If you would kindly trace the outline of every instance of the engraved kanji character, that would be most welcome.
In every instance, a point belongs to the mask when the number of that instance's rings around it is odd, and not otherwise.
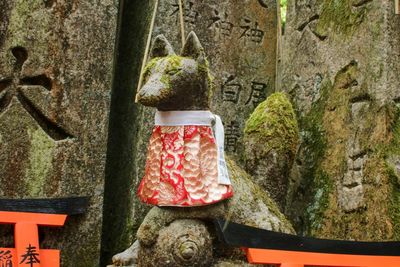
[[[238,140],[240,137],[240,129],[238,123],[234,121],[231,121],[230,124],[225,127],[225,144],[226,150],[231,152],[235,152],[237,148],[237,144]]]
[[[214,9],[214,14],[212,18],[211,17],[211,22],[208,26],[208,28],[213,28],[221,35],[225,37],[227,37],[231,36],[234,26],[235,25],[227,20],[228,16],[228,15],[225,11],[224,16],[221,16],[218,10]]]
[[[260,30],[258,22],[254,22],[254,24],[250,19],[246,18],[243,18],[240,27],[243,31],[239,39],[245,39],[258,44],[262,43],[265,34],[264,31]]]
[[[223,101],[233,102],[233,103],[237,104],[239,100],[240,92],[242,91],[243,87],[239,82],[235,81],[236,77],[233,75],[229,75],[224,81],[221,87]]]
[[[184,5],[183,11],[184,17],[185,22],[189,23],[193,25],[194,25],[199,15],[199,12],[193,9],[194,3],[191,1],[186,1],[187,5]],[[173,4],[172,5],[172,6],[174,9],[170,16],[178,15],[179,13],[179,4],[177,3]]]
[[[246,104],[248,104],[251,102],[255,105],[257,105],[262,102],[266,98],[266,94],[267,84],[265,83],[253,81],[251,83],[251,88],[250,95],[247,101],[246,100]]]

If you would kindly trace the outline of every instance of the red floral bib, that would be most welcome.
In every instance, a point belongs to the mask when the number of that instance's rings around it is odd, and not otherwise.
[[[178,126],[163,126],[155,125],[149,142],[145,173],[138,190],[138,195],[141,200],[146,203],[161,206],[198,206],[211,204],[231,197],[233,193],[231,184],[220,184],[218,177],[218,150],[211,126],[184,125]]]

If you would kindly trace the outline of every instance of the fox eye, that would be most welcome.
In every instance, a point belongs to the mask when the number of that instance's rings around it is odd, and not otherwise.
[[[179,68],[173,68],[175,69],[168,70],[166,73],[171,76],[176,74],[183,69]]]

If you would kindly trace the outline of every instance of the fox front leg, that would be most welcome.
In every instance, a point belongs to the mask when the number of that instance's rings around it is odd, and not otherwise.
[[[112,266],[134,266],[134,264],[137,264],[138,260],[138,251],[140,247],[140,243],[137,239],[129,248],[122,252],[117,254],[112,258],[113,264]]]

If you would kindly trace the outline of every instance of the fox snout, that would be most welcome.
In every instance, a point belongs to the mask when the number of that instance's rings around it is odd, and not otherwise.
[[[139,92],[138,99],[139,103],[140,103],[146,106],[156,107],[162,100],[167,98],[171,95],[171,91],[165,83],[161,82],[161,79],[157,79],[157,77],[149,77],[148,81],[142,87]]]

